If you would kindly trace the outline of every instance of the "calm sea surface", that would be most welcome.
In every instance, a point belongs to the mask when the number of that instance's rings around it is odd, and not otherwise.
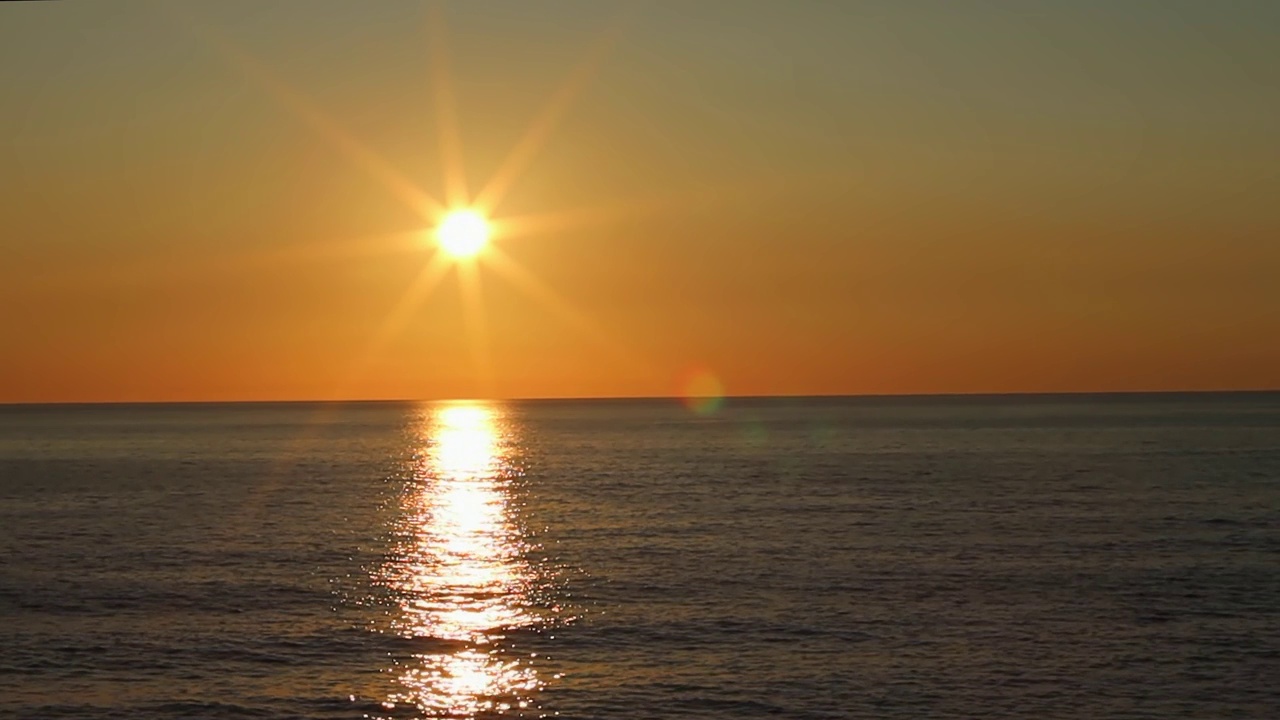
[[[391,718],[504,716],[582,718],[1280,718],[1280,394],[1091,397],[731,400],[713,414],[697,415],[674,401],[625,401],[423,404],[0,407],[0,716],[26,718]]]

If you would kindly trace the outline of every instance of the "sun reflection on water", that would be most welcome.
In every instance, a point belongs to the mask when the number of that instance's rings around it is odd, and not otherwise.
[[[536,707],[532,697],[545,685],[527,658],[508,653],[502,642],[509,631],[538,624],[534,609],[535,571],[524,558],[528,545],[512,517],[511,483],[520,473],[510,457],[515,432],[496,407],[476,403],[436,405],[424,411],[420,430],[423,448],[416,459],[411,489],[405,495],[401,546],[393,559],[382,570],[382,580],[395,592],[399,608],[393,627],[403,636],[430,641],[431,651],[415,654],[409,663],[398,666],[400,691],[388,697],[384,707],[402,710],[414,708],[425,717],[474,717],[479,715],[522,714]]]

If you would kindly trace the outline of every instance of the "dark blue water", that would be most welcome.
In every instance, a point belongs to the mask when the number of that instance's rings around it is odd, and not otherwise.
[[[1280,395],[766,400],[731,400],[713,415],[695,415],[673,400],[455,404],[78,406],[0,408],[0,715],[27,718],[294,718],[554,716],[565,718],[1030,718],[1280,718]]]

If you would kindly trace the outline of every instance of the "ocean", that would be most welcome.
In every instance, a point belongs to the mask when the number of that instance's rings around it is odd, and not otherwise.
[[[0,408],[0,716],[19,718],[364,718],[477,717],[644,718],[1280,718],[1280,393],[1159,395],[740,399],[690,408],[674,400],[407,403],[12,406]]]

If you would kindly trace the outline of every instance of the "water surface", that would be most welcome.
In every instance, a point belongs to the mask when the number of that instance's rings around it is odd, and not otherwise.
[[[0,714],[17,717],[268,718],[564,717],[568,718],[1275,717],[1280,702],[1280,396],[1272,394],[732,400],[711,415],[696,415],[674,401],[62,406],[0,407]]]

